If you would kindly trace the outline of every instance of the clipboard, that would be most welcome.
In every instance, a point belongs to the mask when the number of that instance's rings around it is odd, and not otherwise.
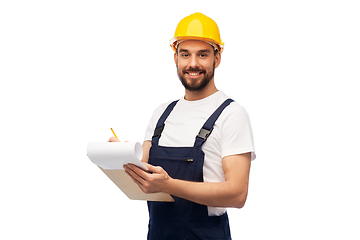
[[[103,171],[120,189],[129,199],[134,200],[160,201],[165,202],[174,202],[174,200],[170,194],[162,193],[145,194],[134,181],[126,173],[122,166],[125,164],[131,163],[145,170],[147,170],[146,166],[141,162],[140,158],[142,155],[142,148],[140,143],[128,142],[109,142],[105,143],[88,143],[87,152],[89,159]]]
[[[162,193],[158,193],[146,194],[140,189],[136,183],[134,183],[130,176],[127,175],[124,169],[104,169],[100,167],[99,167],[120,189],[129,199],[134,200],[160,201],[163,202],[174,202],[174,200],[171,196],[170,194]]]

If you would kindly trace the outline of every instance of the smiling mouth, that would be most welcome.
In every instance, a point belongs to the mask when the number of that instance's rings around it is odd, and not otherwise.
[[[191,76],[197,76],[202,73],[200,72],[186,72]]]
[[[188,68],[183,70],[183,71],[184,76],[185,74],[189,76],[187,77],[193,78],[197,78],[204,74],[205,74],[206,71],[197,67],[195,68],[190,67]]]
[[[201,71],[195,71],[197,72],[191,71],[186,71],[186,74],[191,78],[198,78],[205,72]]]

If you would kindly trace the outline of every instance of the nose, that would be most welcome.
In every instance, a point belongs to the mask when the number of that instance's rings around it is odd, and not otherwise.
[[[191,54],[189,65],[190,63],[190,67],[194,67],[192,68],[197,67],[200,65],[198,65],[199,63],[196,55],[194,53],[192,56]]]

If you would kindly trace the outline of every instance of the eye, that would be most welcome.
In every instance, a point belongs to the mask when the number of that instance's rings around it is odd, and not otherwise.
[[[189,54],[183,53],[181,56],[185,58],[189,57]]]
[[[200,57],[203,58],[207,57],[207,54],[200,54]]]

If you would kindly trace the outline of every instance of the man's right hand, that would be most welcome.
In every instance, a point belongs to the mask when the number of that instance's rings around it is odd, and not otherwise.
[[[116,137],[112,137],[107,141],[110,142],[120,142]]]

